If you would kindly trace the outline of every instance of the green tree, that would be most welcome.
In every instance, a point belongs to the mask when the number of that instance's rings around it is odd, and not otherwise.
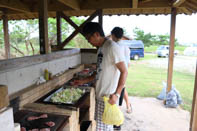
[[[170,38],[169,34],[161,35],[153,35],[150,33],[146,33],[142,30],[136,27],[133,31],[134,33],[134,39],[138,40],[142,40],[145,46],[147,47],[151,45],[168,45],[170,40]],[[176,38],[175,41],[175,46],[178,45],[178,42]]]
[[[19,56],[31,55],[38,54],[38,50],[37,52],[34,48],[34,46],[38,46],[38,44],[36,43],[32,43],[31,38],[32,40],[32,33],[38,33],[38,20],[34,19],[36,20],[30,20],[24,21],[26,20],[14,21],[9,21],[9,25],[10,27],[9,29],[10,39],[11,53],[13,53]]]
[[[87,42],[83,36],[80,33],[74,37],[68,44],[68,45],[65,46],[65,48],[92,48],[92,46]],[[56,35],[57,31],[56,26],[56,19],[50,18],[49,17],[48,22],[49,39],[50,46],[51,45],[56,45],[57,43],[57,39]],[[61,25],[62,31],[62,41],[64,41],[75,29],[70,25],[63,19],[62,20],[62,27]],[[80,19],[76,17],[71,17],[71,20],[76,24],[79,26],[85,21],[84,19]]]
[[[170,35],[168,34],[164,34],[166,35],[156,35],[156,41],[155,45],[169,45],[170,39]],[[175,46],[177,46],[179,44],[177,39],[175,37]]]
[[[125,27],[123,27],[123,30],[124,34],[123,32],[124,36],[126,36],[128,35],[128,33]]]
[[[156,38],[157,42],[156,40],[157,43],[154,44],[161,45],[168,45],[169,43],[170,36],[167,34],[165,35],[157,35]]]
[[[35,20],[27,20],[13,21],[9,21],[9,31],[10,37],[11,53],[13,56],[13,54],[17,56],[17,57],[29,55],[39,54],[39,30],[38,19],[33,19]],[[56,45],[57,43],[57,34],[56,19],[52,18],[48,18],[48,30],[49,44],[52,45]],[[81,48],[90,48],[92,47],[85,39],[81,34],[79,34],[65,47],[69,47],[76,48],[74,47]],[[64,41],[74,30],[74,28],[67,23],[63,18],[62,20],[62,27],[61,25],[62,31],[62,41]],[[1,29],[0,36],[0,48],[4,48],[3,29],[2,21],[0,21],[0,31]],[[71,17],[71,20],[78,25],[78,26],[82,24],[85,20],[77,17]]]
[[[144,34],[146,33],[142,30],[138,28],[135,28],[133,31],[135,35],[134,36],[135,39],[138,40],[142,40],[145,46],[149,46],[152,45],[154,40],[155,40],[155,36],[153,35],[151,35],[151,33]]]

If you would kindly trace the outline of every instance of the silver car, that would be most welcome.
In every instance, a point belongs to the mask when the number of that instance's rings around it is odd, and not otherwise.
[[[169,55],[169,45],[162,45],[158,47],[156,51],[158,57],[168,57]],[[179,52],[176,50],[174,50],[174,55],[178,55]]]

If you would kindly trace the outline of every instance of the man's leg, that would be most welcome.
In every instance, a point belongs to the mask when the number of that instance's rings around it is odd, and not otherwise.
[[[127,111],[127,113],[131,113],[132,112],[132,108],[130,102],[129,103],[128,93],[125,88],[124,95],[124,99],[126,103]]]
[[[96,131],[113,131],[113,125],[108,125],[103,123],[102,121],[102,117],[104,110],[104,101],[96,100],[96,109],[95,113],[96,123],[97,121],[96,126]]]
[[[119,102],[119,104],[117,105],[122,106],[124,96],[125,92],[124,94],[125,90],[125,87],[124,87],[121,92],[119,100],[118,104]],[[113,126],[114,130],[115,131],[120,131],[121,130],[121,126],[117,126],[115,125]]]
[[[121,131],[121,126],[115,126],[114,124],[113,129],[114,127],[114,131]]]

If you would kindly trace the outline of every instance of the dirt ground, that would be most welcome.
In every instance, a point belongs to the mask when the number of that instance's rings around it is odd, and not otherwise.
[[[183,110],[179,107],[175,108],[167,108],[163,105],[163,101],[158,100],[155,98],[145,98],[133,97],[129,97],[130,101],[132,105],[133,111],[131,114],[126,113],[126,106],[124,102],[121,108],[124,114],[125,118],[124,124],[122,126],[122,131],[189,131],[190,112]]]
[[[197,57],[181,56],[176,56],[174,59],[173,70],[182,72],[189,73],[194,75],[195,74],[196,66],[196,61]],[[167,69],[168,67],[168,58],[159,58],[155,59],[149,60],[144,60],[143,63],[145,63],[151,67],[163,68]]]

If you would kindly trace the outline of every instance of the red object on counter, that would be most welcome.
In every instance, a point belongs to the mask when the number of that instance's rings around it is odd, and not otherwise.
[[[30,131],[39,131],[39,129],[33,129],[31,130],[27,130]]]
[[[35,116],[31,116],[26,119],[29,121],[30,121],[42,118],[47,118],[48,117],[47,114],[43,114],[37,117]]]
[[[55,123],[51,121],[44,123],[48,126],[51,127],[55,126]]]
[[[25,127],[21,127],[21,131],[26,131],[26,128]]]
[[[50,128],[42,128],[44,129],[40,129],[40,131],[50,131]]]

